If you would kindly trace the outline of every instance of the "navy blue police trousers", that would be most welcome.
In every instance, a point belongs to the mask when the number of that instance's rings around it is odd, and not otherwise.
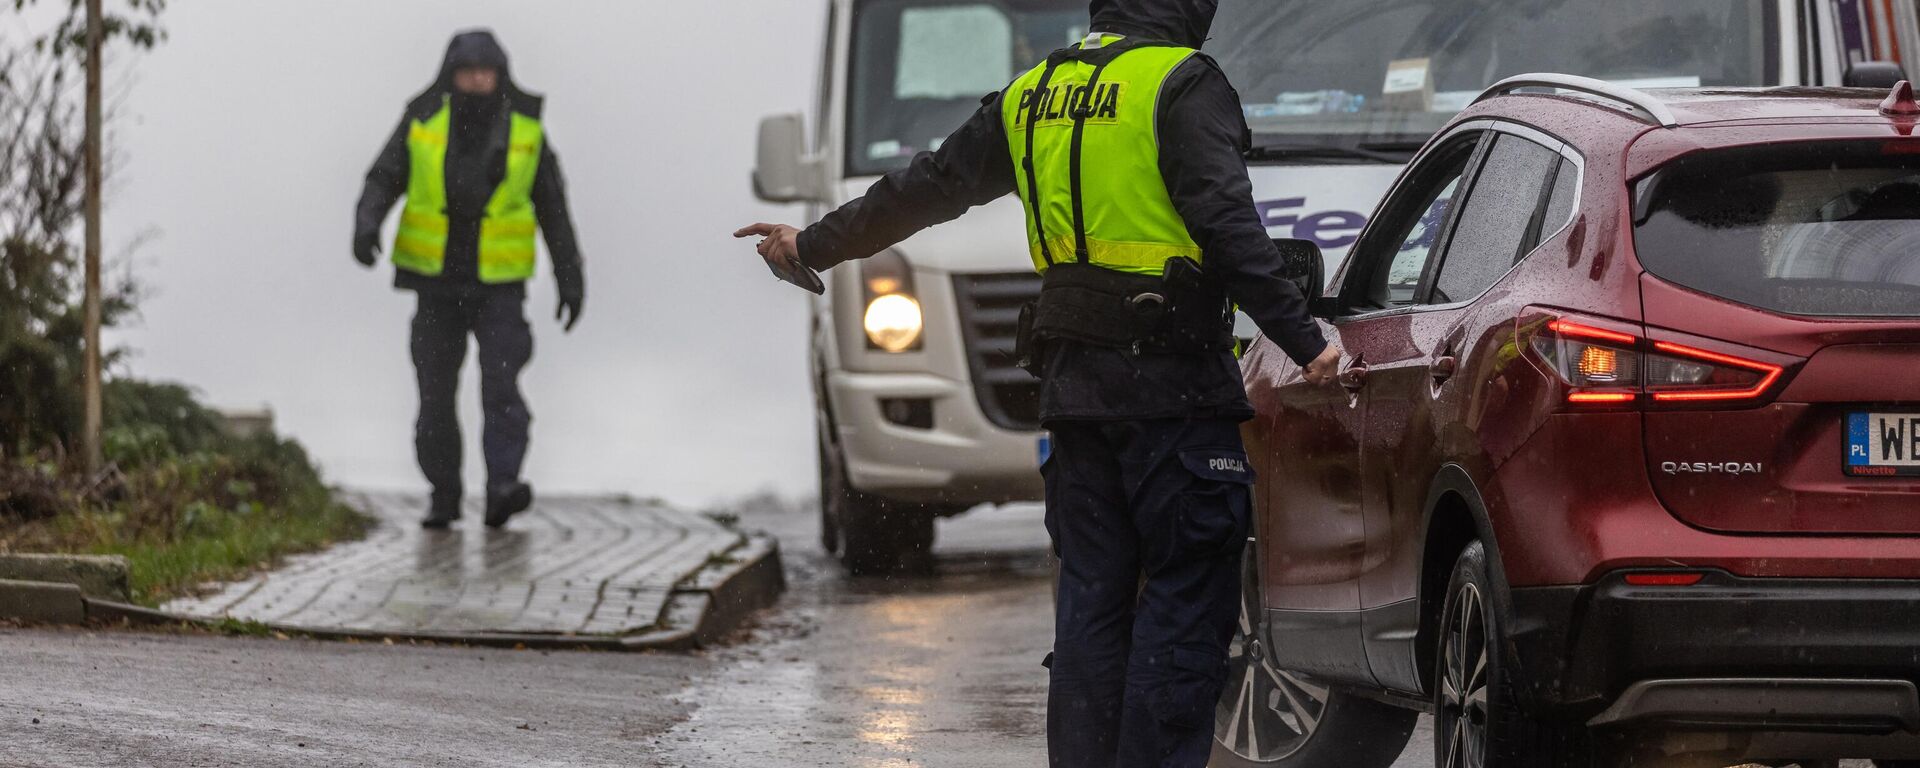
[[[1050,764],[1056,768],[1202,768],[1210,755],[1215,711],[1226,677],[1226,653],[1238,621],[1241,559],[1249,531],[1252,476],[1236,421],[1171,419],[1134,421],[1050,423],[1053,451],[1042,469],[1046,484],[1046,525],[1061,563],[1057,599],[1055,644],[1049,662],[1048,728]]]
[[[434,505],[457,504],[462,494],[463,441],[457,413],[457,392],[461,368],[467,355],[469,335],[477,341],[483,423],[482,443],[489,483],[518,480],[527,449],[531,414],[519,388],[518,377],[532,355],[532,335],[523,311],[524,297],[519,291],[481,290],[477,291],[420,292],[411,330],[411,352],[417,375],[420,408],[415,427],[415,446],[418,463],[433,489]]]

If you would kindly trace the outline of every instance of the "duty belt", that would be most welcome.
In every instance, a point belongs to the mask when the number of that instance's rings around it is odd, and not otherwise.
[[[1022,310],[1016,353],[1022,367],[1038,375],[1040,353],[1048,341],[1065,340],[1141,353],[1206,354],[1233,350],[1236,342],[1232,334],[1232,312],[1224,292],[1203,276],[1192,259],[1178,258],[1169,261],[1163,277],[1132,274],[1081,263],[1062,263],[1052,266],[1045,275],[1039,299]]]

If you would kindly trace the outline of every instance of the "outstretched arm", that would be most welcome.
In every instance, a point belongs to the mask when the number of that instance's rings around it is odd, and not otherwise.
[[[844,261],[866,258],[929,227],[957,218],[969,208],[987,203],[1015,191],[1013,168],[1001,114],[1000,94],[983,98],[981,108],[934,152],[918,154],[908,167],[889,173],[873,185],[865,195],[832,212],[804,231],[783,225],[757,224],[735,232],[736,237],[760,236],[767,239],[759,246],[762,257],[775,264],[794,257],[811,269],[824,270]]]

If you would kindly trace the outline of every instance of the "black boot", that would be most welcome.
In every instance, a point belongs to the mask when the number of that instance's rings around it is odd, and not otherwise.
[[[422,528],[430,530],[445,530],[462,517],[460,493],[444,493],[437,491],[432,494],[428,515],[421,521]]]
[[[532,501],[533,493],[530,484],[516,480],[489,484],[485,524],[492,529],[504,526],[510,517],[529,508]]]

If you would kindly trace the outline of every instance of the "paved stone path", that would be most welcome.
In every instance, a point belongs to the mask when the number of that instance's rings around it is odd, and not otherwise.
[[[425,500],[405,495],[354,495],[347,499],[381,520],[366,540],[291,560],[284,568],[230,585],[206,597],[173,601],[163,610],[187,616],[216,618],[224,616],[304,629],[394,632],[620,635],[659,625],[674,587],[716,556],[742,545],[743,536],[707,518],[657,504],[610,498],[540,498],[533,509],[515,517],[504,531],[483,528],[478,504],[470,503],[464,519],[451,531],[423,531],[417,524]]]

